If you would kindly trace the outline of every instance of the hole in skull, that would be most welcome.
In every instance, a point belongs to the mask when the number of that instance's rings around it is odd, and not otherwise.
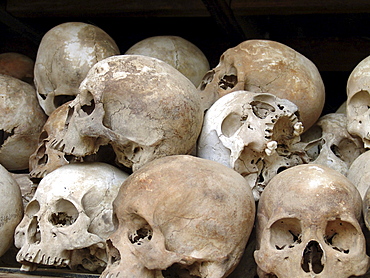
[[[275,108],[269,104],[264,102],[256,101],[252,101],[251,104],[253,113],[259,118],[262,119],[264,119],[269,115],[274,112],[275,112]]]
[[[150,241],[152,238],[152,230],[144,227],[135,231],[134,233],[129,235],[129,239],[131,243],[135,244],[140,245],[144,242],[144,240]]]
[[[240,115],[236,113],[230,113],[223,121],[221,127],[221,131],[224,136],[229,137],[230,137],[235,134],[238,129],[243,125],[243,121],[247,120]]]
[[[279,118],[274,125],[272,132],[272,140],[276,141],[280,145],[280,149],[284,149],[282,148],[281,148],[284,144],[288,146],[290,145],[290,140],[291,140],[295,137],[294,134],[294,129],[293,124],[290,118],[285,116],[280,118]],[[267,131],[269,130],[266,130],[266,134],[270,134]]]
[[[325,242],[335,250],[347,254],[350,252],[350,249],[356,247],[356,239],[359,234],[356,228],[350,223],[341,220],[338,218],[332,221],[328,221],[324,236]]]
[[[225,75],[220,79],[219,84],[218,84],[220,88],[224,90],[231,89],[237,84],[237,76],[233,74],[229,74],[231,75]]]
[[[9,132],[2,130],[0,130],[0,146],[3,145],[6,140],[13,135],[14,135],[14,129],[16,128],[14,128]]]
[[[72,225],[76,220],[77,219],[79,214],[77,208],[70,201],[63,199],[59,199],[55,205],[55,212],[50,215],[49,220],[53,225],[61,227]]]
[[[39,93],[38,94],[44,101],[47,97],[47,95]]]
[[[317,274],[321,273],[324,267],[321,261],[323,254],[323,252],[318,242],[314,241],[310,241],[307,245],[303,253],[302,263],[301,266],[303,270],[307,273],[309,272],[313,272]]]
[[[33,200],[31,201],[30,201],[27,205],[25,209],[25,214],[30,218],[34,216],[40,209],[40,206],[38,201],[37,200]]]
[[[95,104],[94,99],[91,99],[89,104],[88,105],[84,105],[80,108],[88,115],[89,115],[93,112],[95,108]]]
[[[27,234],[31,243],[36,244],[40,243],[41,239],[40,227],[39,226],[36,215],[35,217],[33,217],[30,224],[28,228]]]
[[[54,100],[53,100],[55,108],[56,107],[58,107],[74,99],[75,99],[75,95],[57,95],[59,96],[55,96]]]
[[[278,250],[281,250],[285,248],[292,248],[296,245],[301,243],[301,234],[302,230],[300,221],[296,218],[284,218],[278,220],[271,225],[270,230],[270,242],[272,246]]]
[[[39,147],[37,151],[37,157],[39,157],[38,161],[37,162],[38,165],[46,165],[48,161],[48,155],[46,153],[46,149],[45,145],[43,145]]]
[[[361,147],[356,146],[355,142],[349,139],[345,138],[345,139],[341,140],[338,145],[332,145],[331,148],[332,151],[338,158],[347,163],[349,167],[355,159],[356,158],[361,154],[363,153],[363,151]]]
[[[210,82],[212,82],[215,72],[212,70],[208,72],[207,72],[203,78],[200,85],[200,90],[203,91]]]
[[[188,266],[184,266],[176,263],[174,264],[165,270],[162,271],[162,274],[164,278],[196,278],[201,276],[195,276],[190,274],[188,269],[184,268],[185,267],[190,267]]]

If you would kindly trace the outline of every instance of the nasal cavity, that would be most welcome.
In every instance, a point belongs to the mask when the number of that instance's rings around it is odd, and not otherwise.
[[[320,246],[318,242],[314,241],[310,241],[307,245],[303,253],[303,256],[301,266],[303,270],[307,273],[312,273],[318,274],[322,272],[324,267],[322,263],[323,251]]]

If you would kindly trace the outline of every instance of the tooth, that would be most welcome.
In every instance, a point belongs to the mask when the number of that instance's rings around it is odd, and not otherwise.
[[[296,122],[294,125],[294,135],[297,136],[298,136],[303,133],[304,128],[302,122]]]
[[[276,150],[277,146],[277,142],[275,141],[271,141],[267,143],[266,147],[265,152],[268,156],[272,155],[275,150]]]

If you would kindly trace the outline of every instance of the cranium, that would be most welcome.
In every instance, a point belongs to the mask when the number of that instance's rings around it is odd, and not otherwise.
[[[301,139],[302,142],[307,142],[308,144],[305,148],[311,159],[311,163],[324,165],[334,169],[346,176],[349,168],[355,159],[366,150],[363,146],[363,144],[360,138],[352,136],[347,130],[347,118],[345,114],[339,113],[332,113],[322,116],[317,123],[308,130],[302,134]]]
[[[0,258],[10,248],[13,243],[14,234],[16,227],[22,219],[23,215],[23,208],[22,197],[20,189],[18,184],[9,172],[0,164],[0,200],[1,204],[0,209]]]
[[[347,86],[347,100],[346,104],[347,122],[347,126],[348,132],[355,136],[357,136],[361,138],[364,144],[365,148],[370,148],[370,127],[369,123],[370,109],[370,83],[368,80],[370,76],[370,56],[361,61],[353,70],[350,75],[348,79]]]
[[[29,84],[11,76],[0,74],[0,90],[1,94],[0,103],[0,162],[8,171],[19,170],[24,170],[28,169],[28,165],[29,157],[37,147],[38,137],[47,118],[40,106],[37,100],[35,89]]]
[[[187,77],[195,86],[199,85],[204,75],[210,68],[209,63],[205,55],[199,48],[189,41],[181,37],[175,36],[153,36],[155,37],[150,37],[138,42],[129,48],[125,54],[135,55],[143,55],[153,57],[163,61],[174,67]]]
[[[68,22],[56,26],[49,30],[43,37],[39,46],[35,63],[34,76],[34,81],[37,91],[37,95],[41,106],[47,115],[50,115],[52,111],[62,104],[73,99],[78,93],[78,89],[81,82],[85,77],[89,69],[97,62],[107,57],[120,54],[119,50],[113,39],[105,32],[101,29],[93,25],[80,22]]]
[[[128,277],[132,278],[173,277],[208,277],[217,278],[226,277],[235,267],[239,261],[249,237],[254,221],[255,205],[251,191],[243,178],[233,170],[218,163],[187,155],[176,155],[155,159],[133,173],[123,184],[114,202],[114,213],[117,219],[117,230],[109,237],[108,246],[109,262],[101,277]]]
[[[118,164],[136,170],[148,161],[164,156],[178,154],[190,154],[194,148],[202,126],[203,116],[198,93],[194,85],[183,75],[171,66],[155,58],[138,55],[120,55],[104,59],[93,66],[80,87],[80,93],[69,106],[68,117],[66,121],[64,130],[57,135],[52,146],[70,155],[83,156],[94,154],[103,146],[109,144],[113,149],[116,155]]]
[[[307,129],[315,123],[321,114],[324,105],[325,97],[325,89],[319,71],[311,61],[301,54],[287,46],[277,42],[265,40],[247,40],[234,47],[224,52],[220,58],[219,64],[205,75],[199,89],[207,108],[217,99],[233,91],[244,90],[260,93],[269,93],[283,99],[287,99],[297,105],[304,128]]]
[[[33,84],[34,70],[34,61],[29,57],[20,53],[12,52],[6,52],[0,54],[0,74],[12,76],[19,79],[32,85]]]
[[[255,254],[259,277],[331,277],[346,278],[365,274],[369,266],[369,258],[366,254],[366,245],[365,238],[360,225],[362,205],[361,197],[355,186],[343,175],[331,168],[317,164],[304,164],[292,167],[273,177],[263,192],[259,202],[257,216],[257,246]]]
[[[105,241],[114,229],[112,215],[112,203],[118,192],[119,188],[128,175],[113,166],[99,162],[91,163],[86,162],[68,164],[60,167],[45,176],[40,182],[33,197],[26,207],[24,217],[17,227],[15,235],[15,246],[20,249],[16,258],[22,265],[21,270],[29,271],[35,269],[40,265],[63,267],[68,266],[73,269],[80,265],[89,270],[100,270],[105,267],[106,262]]]
[[[206,113],[201,134],[198,141],[197,156],[218,162],[235,170],[247,179],[252,189],[256,200],[258,200],[261,192],[271,177],[281,170],[305,162],[303,158],[305,152],[297,150],[294,146],[300,139],[300,134],[303,129],[297,115],[297,106],[285,99],[280,99],[272,94],[243,91],[235,91],[217,100]]]

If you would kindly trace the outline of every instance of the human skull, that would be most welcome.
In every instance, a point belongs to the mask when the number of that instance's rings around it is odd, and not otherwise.
[[[198,86],[206,72],[210,70],[209,62],[203,52],[199,48],[189,41],[181,37],[175,36],[155,36],[144,39],[138,42],[129,48],[124,54],[137,55],[143,55],[153,57],[163,61],[174,67],[187,77],[196,86]]]
[[[96,153],[102,145],[111,145],[115,153],[118,164],[130,168],[134,171],[150,160],[164,156],[178,154],[190,154],[193,150],[200,132],[203,120],[203,114],[198,93],[194,85],[182,74],[171,66],[160,60],[150,57],[138,55],[120,55],[104,59],[93,66],[80,87],[80,93],[69,106],[68,117],[65,123],[65,130],[56,136],[52,147],[75,156],[83,156]]]
[[[93,155],[79,156],[68,155],[62,151],[52,147],[51,145],[55,143],[55,139],[57,135],[62,133],[65,127],[65,124],[68,117],[68,112],[70,111],[69,104],[71,102],[67,102],[55,109],[48,118],[40,134],[38,142],[38,146],[34,153],[30,155],[29,163],[30,177],[34,180],[40,179],[57,168],[64,165],[75,162],[92,162],[97,161],[107,163],[114,165],[114,154],[106,148],[102,147],[99,149],[98,153]]]
[[[361,138],[364,144],[365,148],[370,148],[370,127],[369,123],[370,109],[370,83],[368,80],[370,77],[370,55],[364,59],[354,68],[349,77],[347,83],[347,100],[346,104],[347,122],[347,128],[349,133]]]
[[[370,152],[366,151],[357,157],[353,162],[349,168],[348,172],[347,177],[357,188],[363,200],[364,198],[367,190],[370,185],[369,179],[370,177]]]
[[[236,266],[242,255],[254,223],[255,211],[255,204],[250,188],[243,178],[233,170],[218,163],[188,155],[176,155],[156,159],[148,163],[132,174],[122,185],[113,205],[115,215],[117,219],[117,227],[114,233],[110,236],[107,244],[109,259],[108,264],[101,277],[159,278],[168,277],[208,277],[217,278],[226,277]]]
[[[93,25],[80,22],[67,22],[56,26],[49,30],[43,37],[39,45],[35,63],[34,76],[34,81],[37,91],[37,95],[41,106],[47,115],[50,115],[52,111],[62,104],[73,99],[78,93],[78,89],[81,82],[85,77],[89,69],[97,62],[107,57],[120,54],[119,50],[113,39],[105,32],[101,29]]]
[[[323,165],[315,164],[303,164],[288,169],[280,173],[273,178],[263,192],[259,202],[257,216],[257,246],[254,256],[257,264],[259,277],[331,277],[346,278],[365,274],[370,264],[369,258],[366,254],[366,241],[359,222],[361,218],[362,204],[361,197],[356,188],[346,177],[335,170]]]
[[[0,54],[0,74],[12,76],[30,84],[33,85],[34,69],[34,61],[29,57],[20,53],[12,52],[6,52]]]
[[[1,201],[0,212],[0,258],[10,248],[13,242],[14,234],[16,227],[22,219],[23,215],[23,208],[22,197],[20,189],[18,184],[9,172],[0,164],[0,203]]]
[[[320,116],[324,105],[325,97],[325,92],[324,85],[319,72],[315,65],[311,61],[301,54],[286,45],[274,41],[262,40],[247,40],[234,47],[224,52],[220,58],[219,64],[205,75],[198,89],[199,89],[206,107],[211,105],[217,99],[231,92],[239,90],[245,90],[260,93],[269,93],[283,99],[287,99],[297,105],[304,128],[307,129],[313,125]]]
[[[271,177],[281,170],[304,162],[300,155],[300,152],[293,147],[300,139],[300,134],[303,129],[297,115],[297,106],[285,99],[280,99],[272,94],[243,91],[236,91],[224,96],[215,102],[205,114],[203,126],[197,145],[197,156],[218,162],[233,169],[245,177],[253,190],[254,197],[257,201],[261,193]]]
[[[29,157],[37,147],[38,137],[47,118],[40,106],[37,100],[35,89],[29,84],[11,76],[0,74],[0,91],[1,95],[0,102],[0,162],[8,171],[20,170],[24,170],[28,169],[28,165]]]
[[[366,150],[363,146],[363,144],[360,138],[352,136],[347,130],[347,118],[345,114],[339,113],[331,113],[323,116],[308,130],[301,135],[301,141],[309,143],[305,148],[308,154],[311,158],[311,163],[319,164],[327,166],[337,171],[346,176],[349,168],[354,160]]]
[[[119,188],[128,175],[113,166],[99,162],[91,163],[74,163],[61,166],[44,177],[40,182],[32,199],[25,208],[25,215],[17,227],[15,235],[15,246],[20,249],[16,258],[22,265],[21,270],[28,271],[34,270],[40,265],[63,267],[68,266],[73,269],[80,265],[89,270],[98,270],[105,267],[106,262],[105,241],[114,229],[112,215],[112,203],[118,192]]]

